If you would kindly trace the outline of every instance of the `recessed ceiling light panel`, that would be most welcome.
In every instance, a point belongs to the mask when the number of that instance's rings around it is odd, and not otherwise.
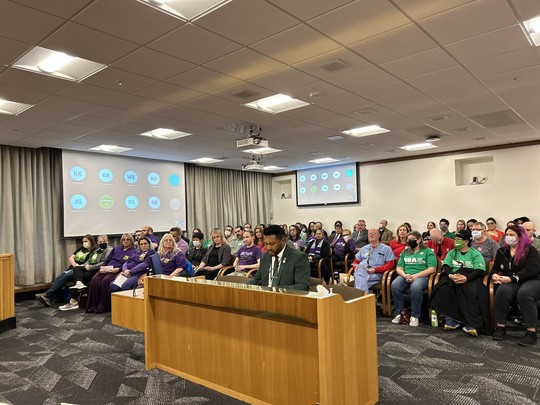
[[[316,159],[308,161],[310,163],[314,163],[321,164],[335,162],[339,161],[339,160],[327,157],[328,158],[324,158]]]
[[[243,152],[251,154],[256,154],[261,155],[274,153],[283,151],[281,150],[268,147],[260,147],[262,148],[257,148],[253,149],[243,150]]]
[[[0,99],[0,114],[15,115],[17,115],[28,109],[32,107],[32,105]]]
[[[223,160],[211,158],[206,157],[202,157],[197,159],[191,160],[191,162],[205,164],[210,164],[220,162],[224,161]]]
[[[540,46],[540,17],[537,17],[523,22],[526,32],[529,34],[530,38],[535,46]]]
[[[233,0],[137,0],[143,3],[149,5],[161,11],[171,15],[184,21],[194,21],[210,13],[223,6]]]
[[[120,146],[112,145],[108,145],[104,144],[92,148],[89,150],[92,150],[109,153],[121,153],[127,151],[132,150],[132,148],[118,147]]]
[[[139,134],[139,135],[144,136],[160,139],[170,140],[188,136],[193,134],[164,128],[158,128],[156,129]]]
[[[361,127],[341,132],[347,135],[358,137],[368,136],[383,133],[390,132],[390,130],[381,127],[377,125],[371,125],[367,126]]]
[[[287,111],[309,105],[309,103],[300,100],[294,99],[289,96],[282,94],[276,94],[276,95],[257,100],[249,103],[244,104],[244,106],[256,109],[262,111],[270,113],[279,113]]]
[[[423,143],[416,144],[406,145],[399,148],[406,151],[415,151],[422,150],[426,149],[437,148],[437,146],[431,143],[425,142]]]

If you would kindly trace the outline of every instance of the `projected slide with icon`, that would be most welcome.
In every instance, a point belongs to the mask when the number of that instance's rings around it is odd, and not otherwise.
[[[64,237],[76,237],[89,233],[95,235],[103,233],[110,235],[130,233],[144,225],[151,225],[155,232],[167,231],[175,225],[185,229],[186,223],[185,188],[184,165],[181,163],[71,151],[63,151],[63,203]]]
[[[314,168],[296,171],[296,182],[297,206],[305,206],[324,205],[339,204],[358,203],[359,199],[358,188],[358,172],[356,162],[346,164]]]

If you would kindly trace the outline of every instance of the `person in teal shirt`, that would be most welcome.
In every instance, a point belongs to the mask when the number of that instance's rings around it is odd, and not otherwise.
[[[447,332],[462,327],[463,331],[472,336],[478,336],[479,332],[486,334],[492,334],[492,327],[489,306],[489,299],[487,287],[483,283],[483,278],[486,273],[486,263],[481,253],[474,249],[470,248],[472,238],[471,233],[467,228],[456,232],[454,243],[456,247],[448,253],[443,263],[443,271],[444,275],[439,283],[434,287],[430,301],[431,307],[444,315],[446,320],[444,328]]]
[[[404,299],[403,294],[406,289],[410,287],[411,305],[411,314],[409,325],[415,327],[419,325],[419,321],[423,298],[424,291],[428,284],[428,276],[436,271],[437,263],[437,259],[433,251],[425,246],[421,234],[416,231],[411,231],[407,237],[407,243],[408,247],[402,252],[399,258],[396,270],[398,277],[392,282],[391,287],[392,295],[394,300],[396,315],[392,320],[392,323],[400,323],[401,319],[401,312],[404,306]]]

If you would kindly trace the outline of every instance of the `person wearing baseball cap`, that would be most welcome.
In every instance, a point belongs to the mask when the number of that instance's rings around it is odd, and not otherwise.
[[[433,289],[430,300],[431,307],[445,316],[445,321],[444,331],[451,331],[461,327],[464,332],[472,336],[478,336],[479,332],[490,336],[493,331],[490,314],[488,289],[483,283],[483,278],[486,273],[486,263],[481,253],[470,247],[472,239],[471,232],[467,229],[463,229],[456,232],[454,243],[455,248],[450,251],[443,262],[442,270],[444,275],[439,283]]]

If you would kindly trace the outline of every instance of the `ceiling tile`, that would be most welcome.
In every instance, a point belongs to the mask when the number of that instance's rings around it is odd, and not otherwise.
[[[329,83],[320,82],[289,91],[288,94],[292,97],[303,101],[312,103],[316,103],[345,94],[347,91],[343,89],[333,85]]]
[[[27,89],[9,86],[4,84],[0,85],[0,99],[4,99],[12,101],[17,102],[28,104],[35,104],[42,100],[46,99],[48,96],[46,93],[38,92]]]
[[[18,59],[25,53],[33,47],[28,44],[8,38],[0,37],[0,50],[1,48],[0,57],[0,64],[10,65]]]
[[[448,10],[473,2],[478,0],[453,0],[435,1],[415,0],[394,0],[395,3],[408,15],[418,20],[441,13]]]
[[[144,113],[150,113],[157,110],[162,109],[171,105],[168,103],[164,102],[147,98],[134,95],[131,95],[115,102],[110,103],[110,106],[114,107],[118,107],[124,109],[133,110],[137,112]]]
[[[248,81],[254,84],[279,93],[286,93],[291,90],[302,87],[315,84],[319,80],[292,67],[285,67],[268,73],[263,75],[252,78]]]
[[[322,14],[324,14],[341,6],[352,2],[352,0],[310,0],[308,8],[304,2],[285,0],[268,0],[272,3],[303,21],[306,21]]]
[[[12,68],[7,70],[0,75],[0,84],[13,85],[26,89],[38,91],[44,93],[55,93],[75,84],[73,82],[38,74],[31,72]]]
[[[473,61],[465,64],[465,67],[472,73],[481,78],[484,78],[540,65],[540,52],[537,47],[526,47],[517,50]]]
[[[447,52],[440,48],[435,48],[430,50],[382,64],[381,67],[390,73],[402,79],[407,79],[413,77],[422,75],[458,65],[455,59],[449,56]]]
[[[411,86],[402,82],[395,82],[392,83],[372,88],[359,92],[360,96],[398,112],[406,113],[411,108],[418,108],[419,106],[432,104],[433,100]]]
[[[193,90],[171,84],[165,83],[159,83],[155,85],[139,92],[138,95],[144,97],[150,98],[172,104],[176,104],[189,99],[197,97],[202,93],[197,92]]]
[[[121,108],[109,106],[103,106],[103,107],[96,109],[92,111],[92,115],[102,118],[120,121],[126,121],[134,118],[140,114],[140,112],[132,110],[125,108]]]
[[[184,102],[180,103],[182,107],[187,107],[187,108],[196,110],[203,111],[210,113],[217,113],[224,110],[232,108],[237,106],[237,104],[220,98],[209,95],[204,95],[204,96],[193,98]]]
[[[352,92],[360,92],[363,90],[389,83],[398,81],[398,79],[392,75],[377,67],[370,67],[372,68],[365,69],[343,76],[333,79],[328,80],[335,85]]]
[[[82,25],[143,45],[184,24],[181,20],[140,2],[129,0],[97,0],[74,18],[73,21]],[[129,24],[123,24],[119,23],[120,16],[129,16]]]
[[[120,92],[83,83],[75,83],[75,84],[59,92],[58,95],[71,98],[78,99],[84,101],[88,101],[100,104],[106,104],[125,97],[125,94]]]
[[[200,117],[205,115],[204,112],[192,109],[177,105],[173,106],[167,107],[166,108],[154,111],[153,115],[160,117],[163,117],[171,119],[175,119],[183,121],[189,120],[196,117]]]
[[[84,80],[85,84],[93,85],[124,93],[135,93],[153,85],[159,82],[156,80],[152,79],[112,67],[108,67]]]
[[[240,48],[241,45],[213,33],[209,31],[191,24],[187,24],[183,26],[149,44],[148,47],[168,54],[180,58],[186,58],[191,62],[197,64],[202,64],[230,53]]]
[[[25,0],[15,0],[14,2],[22,4],[32,8],[38,10],[64,18],[68,18],[74,15],[78,11],[94,0],[70,0],[67,2],[64,0],[49,0],[45,1]]]
[[[247,48],[243,48],[206,64],[204,66],[208,68],[242,80],[246,80],[283,67],[283,64]]]
[[[346,45],[354,43],[382,33],[410,23],[412,21],[404,15],[388,1],[372,0],[358,0],[340,8],[308,21],[308,24],[342,44]]]
[[[530,19],[535,18],[540,16],[540,3],[535,0],[512,0],[512,4],[516,10],[521,21],[525,21]]]
[[[230,76],[202,67],[197,67],[193,69],[169,79],[168,82],[202,92],[211,93],[214,91],[227,87],[239,82],[239,80]]]
[[[370,62],[346,48],[342,48],[310,59],[294,65],[294,67],[304,72],[316,77],[324,80],[331,79],[374,66]]]
[[[246,45],[256,42],[298,24],[299,21],[274,6],[263,0],[236,0],[226,4],[214,11],[197,20],[194,24],[198,25],[241,44]]]
[[[54,110],[58,110],[66,112],[79,114],[82,113],[87,113],[91,111],[99,109],[101,107],[100,104],[95,103],[91,102],[78,100],[73,98],[69,98],[57,95],[52,95],[54,96],[50,96],[39,104],[40,107],[49,108]]]

